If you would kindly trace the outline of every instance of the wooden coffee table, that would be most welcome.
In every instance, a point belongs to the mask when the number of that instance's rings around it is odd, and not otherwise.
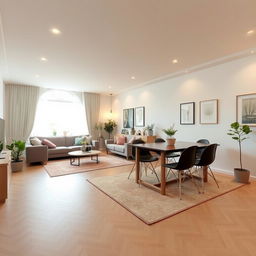
[[[72,151],[67,154],[70,156],[70,165],[76,166],[80,166],[80,159],[81,157],[85,157],[90,156],[92,161],[93,160],[97,162],[95,163],[99,163],[99,155],[101,152],[97,150],[93,150],[86,152],[84,152],[80,150],[78,151]],[[94,157],[96,158],[93,158]]]

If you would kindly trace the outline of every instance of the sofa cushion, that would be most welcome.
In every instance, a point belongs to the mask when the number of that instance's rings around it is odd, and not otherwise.
[[[42,141],[42,145],[44,145],[48,146],[49,149],[55,149],[56,147],[56,145],[51,141],[47,139],[43,139]]]
[[[76,146],[83,145],[84,141],[84,137],[76,137],[75,140],[75,144]],[[72,144],[71,143],[71,145],[72,145]]]
[[[115,144],[120,145],[124,145],[126,141],[126,137],[122,136],[118,136],[120,137],[117,137],[117,143]]]
[[[33,146],[38,145],[42,145],[42,141],[38,138],[36,137],[31,137],[30,140],[31,145]]]
[[[115,144],[108,144],[106,145],[108,149],[113,150],[114,150]]]
[[[124,153],[125,151],[125,146],[123,145],[114,145],[114,150],[118,152]]]
[[[62,146],[66,146],[65,142],[65,138],[64,136],[56,137],[39,137],[38,135],[38,137],[40,140],[47,139],[49,140],[53,143],[58,147]]]
[[[57,147],[54,149],[48,149],[48,153],[49,155],[62,154],[66,154],[70,151],[68,147]]]
[[[69,151],[72,151],[81,150],[81,146],[71,146],[67,147]]]

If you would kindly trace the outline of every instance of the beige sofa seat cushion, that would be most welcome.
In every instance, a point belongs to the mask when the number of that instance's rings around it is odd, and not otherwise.
[[[62,154],[66,154],[70,151],[68,147],[57,147],[54,149],[48,149],[48,153],[49,155]]]
[[[46,139],[50,141],[56,145],[58,147],[63,147],[67,146],[65,144],[65,137],[37,137],[41,140]]]
[[[114,150],[115,144],[107,144],[107,148],[110,150]]]
[[[69,146],[68,149],[70,151],[72,151],[81,150],[81,146]]]
[[[125,151],[125,146],[123,145],[114,145],[114,150],[118,152],[124,153]]]

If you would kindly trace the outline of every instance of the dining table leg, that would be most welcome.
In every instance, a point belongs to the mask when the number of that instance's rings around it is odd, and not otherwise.
[[[160,159],[161,169],[161,178],[160,191],[162,195],[165,195],[166,193],[166,169],[164,165],[165,165],[166,161],[166,154],[163,150],[161,153]]]
[[[208,182],[208,166],[203,166],[203,178],[204,182]]]
[[[140,148],[136,147],[136,154],[135,158],[136,166],[136,172],[135,179],[136,183],[139,183],[140,179]]]

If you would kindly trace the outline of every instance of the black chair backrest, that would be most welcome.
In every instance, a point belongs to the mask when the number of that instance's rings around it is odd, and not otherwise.
[[[151,155],[149,151],[147,150],[141,149],[140,152],[140,156],[146,156]],[[146,144],[144,143],[146,142],[141,139],[136,139],[131,143],[134,144]],[[132,156],[134,160],[136,156],[136,148],[134,147],[132,147]]]
[[[210,144],[209,140],[205,139],[201,139],[197,141],[197,143],[208,144]]]
[[[197,146],[192,146],[186,149],[182,152],[178,163],[176,168],[174,169],[181,170],[186,170],[194,166],[195,165],[196,157]]]
[[[197,165],[200,166],[207,166],[213,163],[215,159],[217,146],[219,145],[216,144],[210,144],[210,145],[206,147],[202,153],[199,161]]]
[[[161,138],[156,138],[155,141],[155,143],[160,143],[165,142],[165,140]]]

